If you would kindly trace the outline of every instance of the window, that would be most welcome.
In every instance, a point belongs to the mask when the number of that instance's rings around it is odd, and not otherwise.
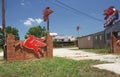
[[[120,40],[120,32],[118,32],[118,40]]]
[[[88,40],[92,39],[90,38],[92,37],[88,36]]]
[[[102,40],[102,35],[99,36],[100,40]]]
[[[109,32],[107,35],[107,40],[109,40],[111,36],[111,34]]]

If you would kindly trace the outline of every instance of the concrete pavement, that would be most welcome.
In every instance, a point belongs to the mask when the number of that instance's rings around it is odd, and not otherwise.
[[[91,53],[92,52],[87,52],[80,50],[70,50],[66,48],[57,48],[59,49],[54,49],[53,51],[53,55],[59,57],[63,57],[72,59],[77,60],[84,60],[88,59],[97,60],[109,62],[113,62],[112,63],[102,64],[97,65],[93,65],[93,67],[101,69],[103,69],[114,72],[115,73],[120,75],[120,55],[106,54],[106,55]]]

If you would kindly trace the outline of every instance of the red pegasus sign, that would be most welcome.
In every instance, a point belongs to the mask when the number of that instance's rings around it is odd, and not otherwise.
[[[39,55],[40,53],[44,53],[44,50],[42,49],[42,47],[45,47],[47,45],[43,42],[45,39],[42,39],[42,38],[37,38],[32,35],[27,35],[28,38],[25,41],[22,42],[20,42],[14,46],[16,46],[20,44],[21,48],[24,46],[25,47],[29,49],[31,49],[34,50],[35,54],[39,57]],[[41,52],[39,53],[39,52]]]
[[[78,32],[80,30],[80,26],[77,26],[76,29]]]
[[[49,8],[51,7],[46,7],[44,11],[43,12],[43,17],[44,21],[47,21],[48,20],[48,16],[54,12]]]
[[[114,21],[118,19],[119,15],[118,17],[118,10],[116,10],[114,6],[110,6],[108,9],[104,10],[104,14],[102,15],[106,16],[104,18],[105,22],[104,27],[107,27],[113,24]]]

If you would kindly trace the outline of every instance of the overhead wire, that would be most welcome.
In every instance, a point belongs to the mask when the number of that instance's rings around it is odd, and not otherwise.
[[[60,7],[73,13],[74,14],[78,15],[79,14],[75,14],[78,12],[73,11],[68,8],[67,8],[64,6],[60,5],[48,0],[50,3],[56,6]]]
[[[60,1],[56,0],[55,1],[61,5],[62,5],[63,8],[63,6],[72,10],[75,12],[79,13],[90,18],[100,22],[104,22],[100,19],[95,17],[83,12],[76,9]],[[60,7],[61,7],[61,6],[60,5]]]

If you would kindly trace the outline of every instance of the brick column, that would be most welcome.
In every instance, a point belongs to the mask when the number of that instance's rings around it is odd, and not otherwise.
[[[52,38],[49,33],[47,33],[46,38],[46,45],[47,43],[46,52],[46,56],[49,57],[53,57],[53,43]]]
[[[13,60],[14,59],[15,51],[14,42],[15,44],[15,39],[13,35],[11,34],[9,34],[7,38],[7,60]]]

